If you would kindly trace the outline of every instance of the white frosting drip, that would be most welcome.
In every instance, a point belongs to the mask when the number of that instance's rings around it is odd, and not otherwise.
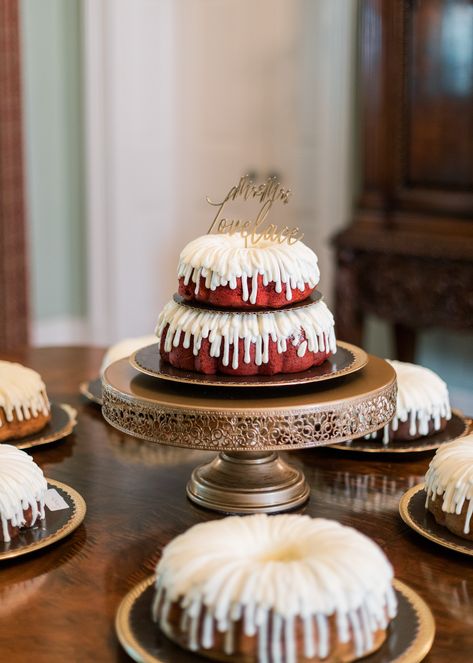
[[[258,275],[262,275],[264,287],[271,282],[275,283],[275,292],[280,293],[284,284],[286,288],[286,300],[292,301],[292,291],[297,289],[303,291],[307,285],[313,288],[318,284],[320,276],[317,255],[300,241],[292,245],[262,239],[255,245],[245,246],[245,239],[241,234],[210,234],[199,237],[187,244],[179,256],[178,277],[183,277],[186,286],[191,280],[195,285],[195,293],[198,295],[201,277],[205,279],[205,286],[213,291],[220,286],[228,286],[232,289],[237,288],[237,279],[241,278],[244,302],[256,303],[258,286]]]
[[[143,347],[156,343],[156,338],[153,334],[144,336],[124,339],[109,347],[103,358],[100,369],[100,374],[102,375],[107,367],[114,362],[129,356]]]
[[[202,340],[208,338],[210,343],[210,357],[222,357],[223,365],[228,367],[230,359],[230,348],[233,347],[232,368],[237,369],[241,362],[250,363],[251,359],[250,350],[252,345],[256,345],[255,358],[256,365],[268,363],[270,340],[276,342],[278,354],[285,353],[289,342],[296,346],[301,340],[301,332],[304,332],[306,339],[299,347],[297,353],[300,358],[307,352],[336,352],[336,344],[333,315],[322,300],[310,305],[293,309],[254,313],[227,312],[200,309],[176,303],[173,299],[164,308],[158,319],[156,333],[166,352],[170,352],[173,346],[177,347],[182,337],[184,348],[189,348],[192,340],[193,355],[197,356],[201,347]],[[238,343],[239,339],[244,339],[244,350],[243,357],[239,356]],[[170,325],[165,338],[161,338],[166,325]]]
[[[234,653],[233,634],[235,623],[243,617],[243,631],[247,636],[257,635],[258,662],[295,661],[297,651],[295,625],[298,618],[302,621],[304,655],[326,657],[331,647],[328,618],[335,615],[339,642],[349,642],[351,629],[356,656],[361,656],[373,647],[373,635],[377,630],[386,628],[388,620],[396,615],[396,600],[392,587],[393,571],[383,552],[374,542],[355,530],[325,519],[312,519],[307,516],[289,515],[269,516],[259,515],[244,517],[231,517],[194,526],[165,547],[162,558],[157,567],[156,593],[153,605],[153,617],[166,632],[169,626],[163,619],[169,605],[177,601],[183,611],[181,627],[189,636],[188,646],[193,650],[212,647],[210,634],[214,628],[224,633],[227,653]],[[203,627],[199,628],[203,614]]]
[[[47,415],[50,408],[45,385],[40,376],[37,372],[20,364],[6,361],[0,361],[0,406],[4,411],[7,422],[11,422],[15,414],[19,421],[28,420],[41,414]],[[3,423],[0,419],[0,427]]]
[[[389,359],[385,360],[395,369],[397,378],[397,401],[395,415],[391,422],[384,427],[383,434],[383,443],[387,444],[389,440],[389,430],[398,431],[399,422],[403,423],[409,421],[409,435],[427,435],[429,431],[429,425],[432,420],[435,430],[440,430],[442,417],[448,420],[452,417],[447,384],[435,373],[430,369],[417,365]],[[377,437],[377,432],[365,437],[370,438]]]
[[[23,511],[31,507],[32,511],[32,521],[34,522],[39,515],[42,520],[44,516],[44,500],[47,488],[47,483],[42,471],[28,454],[11,445],[0,444],[0,515],[3,533],[4,541],[10,541],[8,526],[9,520],[14,527],[22,527],[25,523]]]
[[[425,490],[427,494],[426,507],[429,500],[435,501],[437,496],[442,496],[442,510],[447,513],[454,514],[461,514],[465,501],[469,501],[465,517],[464,534],[470,533],[471,520],[473,513],[473,433],[457,440],[439,448],[431,462],[425,478]]]

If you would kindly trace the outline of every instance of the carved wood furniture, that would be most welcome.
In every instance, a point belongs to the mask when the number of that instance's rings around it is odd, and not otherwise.
[[[337,333],[339,338],[358,344],[362,343],[363,319],[366,313],[374,313],[393,325],[398,359],[414,360],[416,333],[420,328],[473,329],[473,2],[466,0],[361,0],[359,38],[359,100],[361,128],[360,154],[361,192],[351,225],[335,237],[337,257],[336,304]]]

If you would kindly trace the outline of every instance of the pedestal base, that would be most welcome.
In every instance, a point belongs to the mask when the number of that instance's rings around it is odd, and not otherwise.
[[[225,452],[220,454],[211,462],[195,469],[187,486],[187,495],[196,504],[214,510],[227,513],[273,513],[293,509],[301,505],[308,499],[310,490],[302,472],[286,463],[275,452]]]

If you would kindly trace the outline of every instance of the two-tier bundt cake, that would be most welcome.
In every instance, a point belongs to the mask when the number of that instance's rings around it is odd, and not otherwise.
[[[37,432],[46,426],[51,417],[49,400],[47,396],[45,384],[37,372],[20,364],[6,361],[0,361],[0,442],[13,439],[19,439]]]
[[[217,660],[268,663],[304,661],[333,663],[352,661],[376,650],[385,640],[389,623],[396,613],[396,598],[392,587],[393,571],[383,552],[373,541],[357,531],[333,521],[296,515],[267,516],[258,514],[244,517],[235,516],[196,525],[166,546],[156,572],[156,591],[152,610],[153,618],[168,637],[183,647]]]
[[[0,541],[7,542],[19,535],[22,529],[34,526],[37,521],[44,519],[44,504],[47,488],[47,483],[42,471],[28,454],[11,445],[4,444],[0,446],[0,514],[1,522]]]
[[[440,447],[430,463],[425,479],[425,490],[427,494],[426,506],[433,515],[438,523],[445,526],[456,535],[473,541],[472,517],[473,513],[473,433]]]
[[[156,331],[159,341],[162,360],[177,368],[208,374],[247,375],[268,375],[299,372],[321,364],[336,350],[333,316],[324,302],[310,297],[319,281],[318,263],[316,254],[300,241],[291,244],[264,237],[253,245],[241,233],[204,235],[190,242],[181,253],[178,270],[180,295],[169,301],[159,316]]]
[[[444,430],[451,417],[451,410],[447,385],[436,373],[429,369],[418,365],[394,360],[387,360],[396,371],[397,383],[397,398],[396,411],[393,419],[379,432],[368,437],[380,437],[384,444],[395,441],[405,441],[414,440]]]

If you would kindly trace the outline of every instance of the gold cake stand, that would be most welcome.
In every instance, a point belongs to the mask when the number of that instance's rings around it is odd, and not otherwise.
[[[382,359],[370,355],[366,366],[358,372],[327,382],[257,389],[209,387],[171,382],[147,376],[135,370],[126,358],[109,365],[103,376],[103,416],[113,426],[123,432],[146,440],[175,446],[219,452],[214,460],[195,469],[187,486],[187,496],[200,506],[226,513],[278,512],[298,507],[308,499],[310,490],[302,472],[286,463],[276,452],[335,444],[376,431],[390,421],[394,415],[396,403],[396,379],[394,369]]]

